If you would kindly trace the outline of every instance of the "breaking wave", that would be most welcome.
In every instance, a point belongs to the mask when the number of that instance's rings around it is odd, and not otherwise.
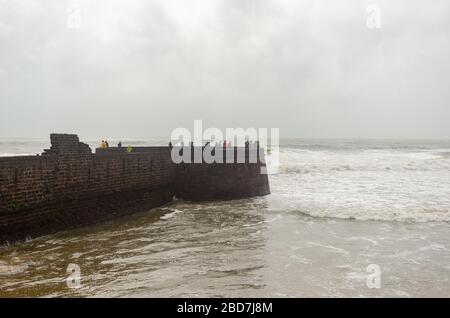
[[[305,149],[301,147],[288,147],[280,149],[280,165],[278,173],[270,176],[272,195],[271,202],[275,207],[279,206],[282,210],[293,211],[315,217],[323,217],[362,220],[374,220],[412,222],[450,222],[450,163],[449,148],[405,147],[374,149],[345,149],[337,147],[327,149],[323,147],[317,150]]]

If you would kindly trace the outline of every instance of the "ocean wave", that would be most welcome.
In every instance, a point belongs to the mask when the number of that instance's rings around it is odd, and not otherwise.
[[[280,163],[278,172],[282,174],[334,173],[335,172],[356,171],[360,172],[367,171],[380,171],[384,172],[389,171],[450,171],[450,155],[450,151],[437,150],[429,151],[419,151],[395,152],[397,151],[367,149],[360,151],[349,152],[337,151],[315,151],[300,149],[287,148],[280,151],[279,159]]]
[[[332,208],[328,209],[324,208],[325,209],[295,209],[288,211],[289,213],[301,215],[308,217],[319,218],[340,219],[366,221],[391,221],[407,223],[423,223],[427,222],[450,223],[450,208],[434,209],[436,210],[422,208],[399,210],[394,209],[388,210],[373,210]]]
[[[312,165],[281,165],[279,171],[281,173],[289,174],[291,173],[306,174],[314,172],[336,171],[349,171],[353,169],[348,165],[337,166],[324,168],[324,167]]]
[[[415,165],[411,164],[395,165],[364,166],[358,165],[350,166],[352,165],[334,165],[324,166],[301,164],[296,165],[280,165],[278,172],[281,174],[301,174],[318,173],[349,172],[377,172],[375,171],[384,172],[402,172],[413,172],[440,171],[438,170],[450,171],[448,165]]]
[[[174,217],[178,214],[182,212],[182,211],[178,209],[168,208],[166,209],[170,211],[171,212],[164,214],[164,215],[160,217],[160,219],[167,220]]]

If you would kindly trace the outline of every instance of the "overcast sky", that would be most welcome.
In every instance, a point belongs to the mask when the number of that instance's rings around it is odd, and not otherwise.
[[[450,0],[419,1],[403,0],[376,1],[338,0],[95,0],[64,1],[58,0],[0,0],[0,137],[46,137],[51,132],[74,132],[86,137],[168,137],[173,129],[180,126],[192,128],[194,119],[203,119],[205,127],[278,127],[282,137],[353,138],[450,138]],[[367,24],[369,4],[378,4],[381,11],[381,28],[368,28]],[[77,20],[77,4],[81,10],[81,21]]]

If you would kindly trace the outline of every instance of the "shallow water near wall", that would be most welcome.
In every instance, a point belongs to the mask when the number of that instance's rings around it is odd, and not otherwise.
[[[334,296],[341,297],[383,296],[404,297],[427,296],[450,297],[450,169],[450,142],[323,141],[283,140],[280,154],[281,166],[278,174],[270,176],[272,195],[241,200],[197,203],[177,201],[160,208],[88,227],[56,234],[0,249],[0,296],[13,296],[164,297],[184,296],[191,297],[211,296],[250,297]],[[67,286],[67,268],[70,263],[80,266],[81,287],[73,289]],[[381,273],[381,288],[369,288],[367,283],[371,273],[367,270],[370,263],[379,266]],[[28,146],[14,148],[21,153],[27,153]],[[8,152],[0,142],[0,152]]]

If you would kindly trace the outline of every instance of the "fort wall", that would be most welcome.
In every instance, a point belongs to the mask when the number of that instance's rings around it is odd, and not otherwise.
[[[98,149],[94,155],[89,146],[79,141],[77,135],[61,134],[51,134],[51,148],[46,150],[40,156],[0,157],[0,242],[19,240],[109,219],[139,211],[144,211],[170,202],[175,196],[188,200],[220,200],[270,194],[267,175],[259,173],[265,164],[260,161],[253,163],[185,163],[175,164],[171,158],[171,149],[167,147],[135,147],[130,154],[123,148]]]

